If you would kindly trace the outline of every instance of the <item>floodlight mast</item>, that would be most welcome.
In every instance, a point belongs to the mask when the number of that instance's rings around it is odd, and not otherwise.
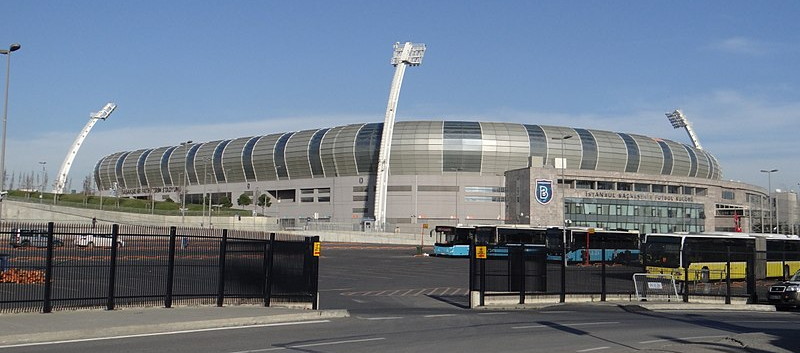
[[[53,191],[56,194],[63,194],[68,174],[75,157],[83,142],[91,130],[98,120],[106,120],[116,108],[116,104],[109,102],[99,112],[90,114],[90,119],[74,141],[63,162],[58,172]]]
[[[691,126],[689,122],[680,110],[676,110],[672,112],[665,114],[674,128],[676,129],[681,128],[685,128],[695,148],[702,150],[703,149],[701,145],[697,136]]]
[[[395,42],[394,47],[393,56],[391,60],[391,64],[396,67],[395,73],[392,81],[382,133],[378,164],[374,210],[375,228],[379,230],[384,230],[386,221],[386,200],[388,184],[390,152],[397,105],[405,70],[407,66],[416,66],[420,65],[426,48],[425,44],[407,42],[403,43]]]

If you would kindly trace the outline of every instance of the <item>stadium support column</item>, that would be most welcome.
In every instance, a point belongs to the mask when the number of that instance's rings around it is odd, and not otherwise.
[[[115,109],[116,105],[113,103],[107,103],[102,109],[101,111],[91,114],[89,120],[74,141],[65,158],[60,168],[55,181],[53,193],[56,194],[63,194],[66,185],[67,177],[74,159],[82,144],[98,120],[106,120]]]
[[[416,66],[420,65],[426,48],[424,44],[415,44],[410,42],[400,43],[398,42],[394,44],[394,52],[391,63],[396,69],[391,85],[380,145],[376,185],[375,200],[373,213],[375,220],[375,228],[381,231],[385,229],[386,217],[386,202],[391,144],[396,110],[405,70],[406,66]]]

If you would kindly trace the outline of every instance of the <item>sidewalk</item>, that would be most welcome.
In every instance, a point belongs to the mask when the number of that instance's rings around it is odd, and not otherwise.
[[[10,345],[50,341],[60,341],[106,337],[216,328],[298,321],[321,320],[348,317],[349,313],[345,310],[309,310],[240,305],[223,307],[203,306],[164,308],[127,308],[110,311],[95,310],[57,311],[49,314],[37,313],[4,314],[0,316],[2,330],[0,330],[0,347]]]

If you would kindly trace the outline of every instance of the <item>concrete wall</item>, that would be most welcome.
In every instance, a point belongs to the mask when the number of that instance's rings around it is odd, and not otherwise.
[[[198,216],[194,217],[168,216],[107,211],[57,206],[50,204],[42,204],[5,200],[2,206],[2,221],[32,222],[81,223],[91,224],[93,217],[100,223],[143,225],[200,227],[203,218]],[[388,233],[353,231],[279,231],[283,233],[307,236],[320,236],[321,241],[409,245],[432,245],[435,240],[428,232],[422,232],[419,227],[408,225],[397,232]],[[277,219],[272,217],[232,216],[212,217],[211,222],[215,229],[253,230],[257,231],[278,232]]]

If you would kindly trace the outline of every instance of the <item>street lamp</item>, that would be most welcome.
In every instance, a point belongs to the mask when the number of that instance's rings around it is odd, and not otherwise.
[[[773,224],[772,222],[773,218],[773,207],[771,195],[772,191],[771,186],[771,174],[779,171],[777,170],[779,169],[771,169],[769,170],[763,169],[759,171],[766,174],[767,172],[768,178],[768,202],[770,213],[769,222],[770,220],[770,232],[772,232]],[[763,231],[763,223],[762,225],[762,233]]]
[[[40,204],[42,201],[42,197],[45,190],[46,184],[46,161],[40,161],[39,164],[42,165],[42,184],[41,189],[39,194]]]
[[[5,96],[3,117],[2,130],[2,146],[0,150],[0,192],[4,192],[5,171],[4,166],[5,159],[7,122],[8,104],[9,91],[10,73],[10,69],[11,53],[21,48],[21,44],[15,43],[9,46],[9,49],[0,49],[0,54],[7,55],[7,70],[6,75]],[[0,202],[0,219],[2,219],[2,202]]]
[[[187,170],[187,161],[185,155],[183,159],[184,168],[182,181],[183,185],[181,191],[182,195],[181,206],[181,223],[184,224],[185,220],[186,204],[185,206],[186,196],[186,181],[188,177]],[[187,150],[189,145],[194,141],[189,140],[188,141],[180,143],[180,146],[184,148],[184,155],[188,152]]]
[[[564,267],[567,265],[567,260],[565,255],[566,251],[567,240],[566,229],[569,222],[566,218],[566,214],[565,207],[566,205],[565,190],[561,190],[562,208],[563,216],[562,235],[563,249],[562,254]],[[560,140],[561,144],[561,186],[565,185],[565,170],[566,166],[565,153],[565,140],[572,138],[572,135],[564,135],[566,136],[550,138],[553,140]]]

